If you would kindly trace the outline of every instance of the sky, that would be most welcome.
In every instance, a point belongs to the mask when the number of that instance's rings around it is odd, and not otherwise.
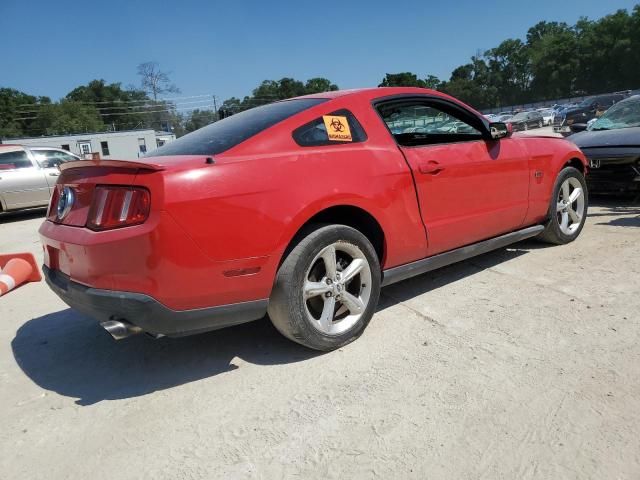
[[[472,55],[496,46],[506,38],[524,38],[529,27],[542,20],[574,23],[582,16],[595,19],[621,8],[631,9],[639,0],[541,0],[526,2],[519,0],[392,1],[328,0],[315,1],[263,0],[202,1],[94,0],[0,0],[0,87],[10,87],[35,95],[45,95],[57,100],[75,87],[97,78],[129,85],[139,85],[136,66],[144,61],[157,61],[181,90],[180,96],[216,95],[218,101],[234,96],[243,98],[264,79],[327,77],[342,88],[376,86],[387,72],[411,71],[422,77],[432,74],[446,80],[454,68],[467,62]]]

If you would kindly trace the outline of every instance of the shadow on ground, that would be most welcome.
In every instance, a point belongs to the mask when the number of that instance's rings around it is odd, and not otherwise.
[[[153,339],[141,334],[116,343],[95,321],[70,309],[66,309],[27,321],[18,331],[12,343],[13,356],[25,374],[41,387],[78,400],[78,405],[90,405],[101,401],[135,397],[233,371],[238,368],[232,361],[237,357],[247,362],[260,365],[278,365],[303,361],[320,354],[298,345],[282,337],[266,318],[255,322],[192,337]],[[537,242],[523,242],[507,249],[500,250],[395,285],[384,289],[378,309],[382,310],[411,297],[425,293],[526,253],[530,249],[539,247]]]
[[[12,343],[13,354],[19,366],[38,386],[65,396],[76,398],[79,405],[90,405],[101,401],[134,397],[214,376],[237,369],[232,360],[237,357],[254,364],[275,365],[301,361],[319,354],[283,338],[266,319],[214,332],[189,337],[154,339],[143,334],[116,342],[94,321],[70,309],[66,309],[31,320],[19,329]]]
[[[630,201],[628,198],[600,196],[591,199],[591,206],[598,206],[602,210],[597,213],[593,212],[588,214],[589,217],[597,218],[603,220],[594,225],[627,227],[640,227],[640,205],[636,202]],[[604,221],[607,217],[613,217],[608,221]]]
[[[20,210],[22,211],[0,213],[0,224],[4,224],[27,220],[39,218],[44,218],[46,214],[46,208],[35,208],[37,209]]]

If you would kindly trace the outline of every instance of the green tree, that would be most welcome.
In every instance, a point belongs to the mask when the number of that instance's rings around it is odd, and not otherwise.
[[[432,75],[428,75],[424,80],[424,87],[427,88],[431,89],[436,90],[441,88],[443,82],[436,76]]]
[[[186,119],[184,128],[186,133],[188,133],[196,130],[212,123],[216,121],[217,117],[215,112],[208,110],[202,110],[196,109],[191,112]]]
[[[338,90],[338,87],[335,83],[334,85],[330,80],[320,77],[308,79],[304,86],[304,90],[306,94],[309,94],[325,92]]]
[[[402,72],[400,73],[386,73],[385,77],[382,81],[378,86],[381,87],[420,87],[424,88],[426,86],[424,81],[418,78],[416,74],[409,72]]]
[[[34,135],[40,134],[33,125],[40,109],[44,105],[50,104],[51,100],[47,97],[36,97],[14,89],[8,88],[0,88],[0,138],[5,137],[14,137]]]
[[[57,135],[88,132],[104,131],[106,128],[94,106],[86,105],[80,102],[65,100],[60,101],[62,102],[44,105],[40,108],[36,119],[34,120],[33,127],[43,135]]]
[[[80,86],[74,89],[66,95],[65,99],[94,106],[103,122],[115,130],[132,129],[144,125],[152,120],[146,112],[157,109],[153,103],[144,91],[131,88],[123,89],[120,83],[107,84],[103,79],[90,81],[87,85]]]

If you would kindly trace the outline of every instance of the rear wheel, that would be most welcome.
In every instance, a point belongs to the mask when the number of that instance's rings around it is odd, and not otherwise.
[[[543,241],[555,244],[565,244],[574,241],[580,233],[586,220],[588,205],[588,191],[584,177],[580,171],[573,167],[565,167],[557,177],[549,211],[549,220],[544,231],[537,237]]]
[[[381,273],[378,257],[369,240],[357,230],[343,225],[320,226],[300,241],[286,257],[278,272],[268,309],[269,317],[276,328],[287,338],[313,349],[326,351],[336,349],[358,338],[371,319],[379,298]]]

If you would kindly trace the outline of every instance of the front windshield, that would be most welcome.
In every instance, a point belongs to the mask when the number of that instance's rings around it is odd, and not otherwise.
[[[578,106],[580,108],[585,108],[590,107],[593,103],[593,99],[591,98],[583,100]]]
[[[608,130],[640,126],[640,95],[616,104],[609,109],[597,120],[590,126],[589,130]]]

